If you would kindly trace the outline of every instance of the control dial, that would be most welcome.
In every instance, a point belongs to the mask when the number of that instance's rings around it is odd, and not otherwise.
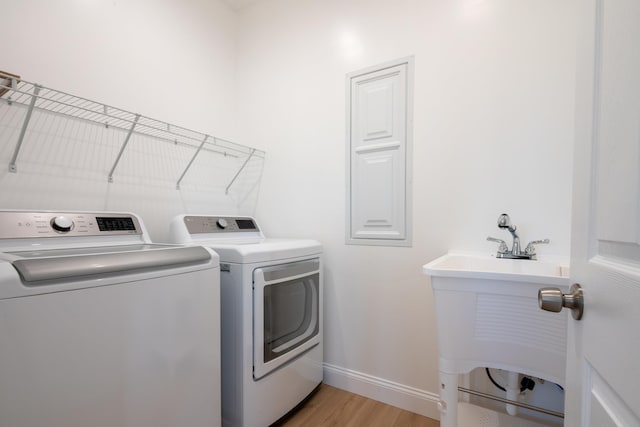
[[[72,230],[74,223],[70,217],[62,215],[54,217],[51,221],[51,225],[54,230],[61,232],[68,232]]]
[[[217,220],[216,224],[220,229],[224,229],[228,226],[228,222],[226,219],[222,218],[221,218]]]

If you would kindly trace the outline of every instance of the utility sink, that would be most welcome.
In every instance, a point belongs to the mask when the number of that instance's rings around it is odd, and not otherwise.
[[[537,296],[539,287],[554,286],[568,292],[569,280],[569,263],[550,260],[499,259],[491,256],[451,252],[423,266],[423,274],[430,276],[434,296],[439,356],[441,427],[457,427],[458,377],[479,367],[491,367],[524,374],[564,385],[565,373],[567,312],[553,313],[543,311],[538,308]]]
[[[434,277],[452,277],[534,283],[549,285],[568,285],[569,275],[569,267],[567,263],[557,261],[535,260],[501,259],[490,256],[475,254],[468,254],[451,252],[427,264],[423,268],[424,274]]]

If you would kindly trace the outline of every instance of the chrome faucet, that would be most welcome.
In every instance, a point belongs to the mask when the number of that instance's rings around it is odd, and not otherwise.
[[[523,252],[521,250],[520,239],[516,231],[517,227],[511,223],[510,218],[507,214],[504,213],[499,216],[497,224],[499,228],[506,229],[511,233],[513,241],[511,250],[510,251],[504,240],[491,237],[487,237],[487,240],[499,243],[496,258],[515,259],[537,260],[535,245],[538,244],[547,244],[551,241],[548,239],[530,241]]]

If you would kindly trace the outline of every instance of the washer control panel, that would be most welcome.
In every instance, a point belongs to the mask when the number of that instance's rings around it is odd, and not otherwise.
[[[259,232],[259,229],[255,221],[249,217],[231,217],[209,216],[185,216],[184,218],[185,226],[190,234],[213,233],[246,232]]]
[[[120,235],[143,234],[140,225],[136,217],[129,214],[107,213],[102,214],[58,212],[24,212],[0,211],[0,238],[30,238],[70,236],[74,237],[85,236]]]

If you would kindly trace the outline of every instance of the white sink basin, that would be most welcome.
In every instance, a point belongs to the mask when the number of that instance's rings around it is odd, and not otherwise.
[[[456,253],[449,253],[423,266],[424,274],[435,277],[451,277],[498,280],[502,280],[518,282],[538,283],[550,285],[567,285],[569,278],[569,267],[567,263],[539,260],[500,259],[492,256]]]

